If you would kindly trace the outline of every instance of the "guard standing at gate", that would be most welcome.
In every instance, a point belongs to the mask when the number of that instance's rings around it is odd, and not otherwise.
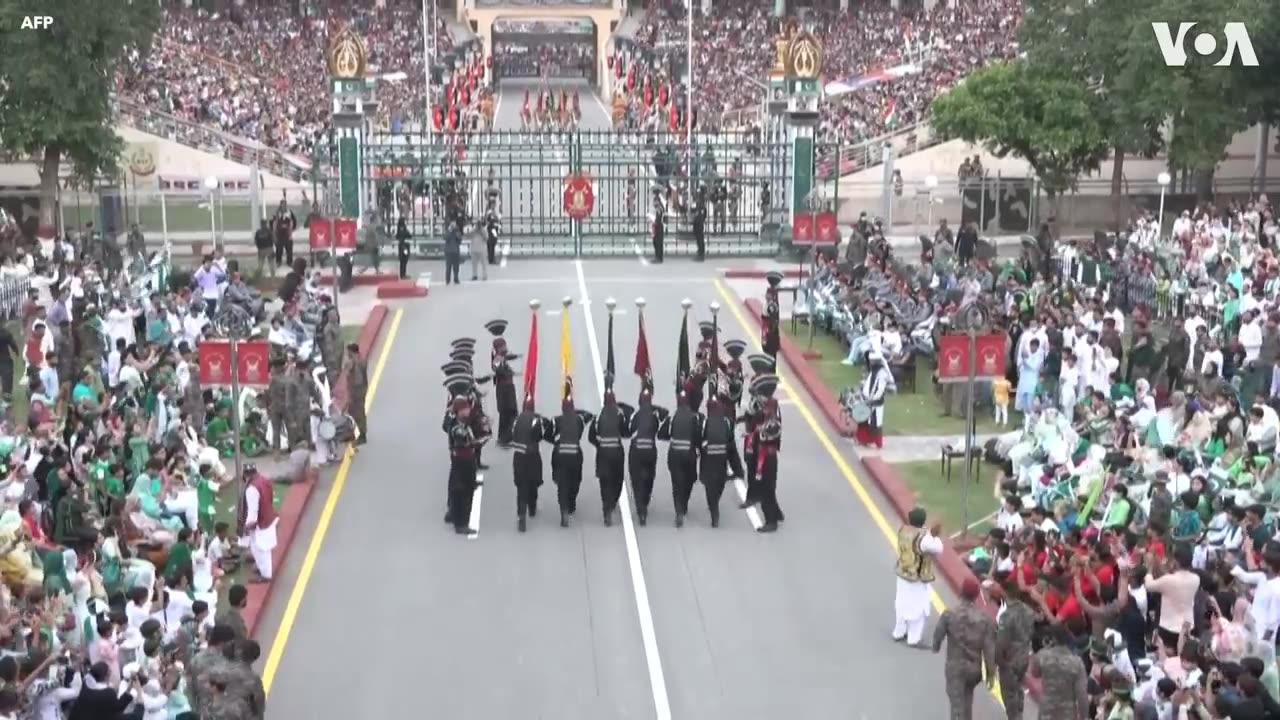
[[[665,202],[660,188],[654,188],[652,204],[652,222],[651,231],[655,258],[654,263],[663,263],[666,222],[666,213]]]
[[[485,229],[487,258],[488,264],[493,265],[498,264],[497,253],[497,247],[501,230],[501,223],[499,214],[495,209],[491,208],[486,212],[485,223]]]
[[[692,216],[692,228],[697,250],[696,261],[701,262],[705,260],[706,245],[705,240],[705,228],[707,213],[707,195],[705,186],[700,186],[697,191]]]
[[[481,441],[472,432],[470,394],[473,381],[469,375],[451,375],[444,383],[452,397],[450,410],[445,418],[444,425],[448,434],[448,444],[450,455],[450,467],[448,479],[446,521],[452,524],[456,534],[470,534],[474,531],[469,526],[473,495],[477,485],[476,450]]]
[[[622,489],[626,467],[623,440],[627,436],[628,428],[627,418],[634,410],[628,407],[619,407],[614,393],[611,376],[606,375],[602,410],[591,422],[588,434],[588,441],[596,447],[595,473],[600,485],[604,526],[612,526],[614,512],[617,508]]]
[[[659,428],[669,418],[669,410],[652,404],[652,387],[646,380],[641,391],[637,410],[628,418],[627,431],[631,438],[628,459],[628,467],[639,524],[645,527],[656,473],[657,454],[656,441]]]
[[[492,378],[495,389],[495,398],[498,417],[497,440],[498,447],[508,448],[511,442],[512,427],[518,410],[514,385],[514,372],[509,362],[520,356],[508,352],[508,346],[503,335],[509,324],[506,320],[498,319],[486,323],[485,328],[494,338],[492,342],[491,361]]]
[[[583,461],[580,443],[584,429],[592,417],[588,412],[575,410],[571,381],[566,380],[562,402],[562,412],[555,420],[550,440],[554,445],[551,465],[554,483],[556,483],[561,527],[568,527],[570,519],[575,515],[577,498],[581,483]]]
[[[762,410],[763,418],[756,432],[756,455],[759,501],[764,522],[759,532],[776,532],[779,523],[785,519],[777,499],[778,456],[782,438],[782,420],[779,406],[774,396],[778,381],[777,376],[765,375],[752,380],[752,391],[763,399]]]
[[[765,294],[764,326],[763,328],[762,347],[765,353],[772,357],[776,363],[777,354],[780,348],[780,309],[778,288],[784,278],[781,272],[771,271],[766,276],[768,287]]]
[[[713,228],[715,232],[722,234],[726,234],[726,205],[728,198],[728,190],[726,182],[724,178],[717,177],[713,185],[711,195],[711,201],[713,206],[714,218]]]
[[[760,502],[759,481],[757,474],[758,459],[756,450],[758,442],[758,430],[763,421],[764,398],[756,393],[754,383],[748,387],[748,402],[741,419],[745,427],[745,433],[743,443],[743,455],[745,463],[747,489],[746,495],[739,509],[746,509]],[[774,361],[770,356],[762,354],[753,354],[747,359],[754,373],[753,380],[768,375],[772,375],[775,369]]]
[[[553,422],[536,414],[533,395],[526,395],[521,413],[515,420],[512,432],[511,446],[513,450],[513,477],[516,488],[518,532],[526,532],[526,517],[536,517],[538,489],[543,483],[543,467],[539,443],[551,440],[554,436]]]
[[[693,486],[697,481],[697,456],[701,441],[700,432],[702,421],[701,415],[690,408],[686,393],[680,392],[676,411],[659,427],[658,439],[669,441],[668,454],[668,468],[672,478],[673,500],[676,516],[674,525],[678,528],[683,527]]]
[[[737,451],[732,423],[724,414],[723,405],[720,399],[713,397],[708,401],[706,418],[701,429],[702,443],[700,457],[700,478],[704,486],[712,527],[718,527],[720,520],[719,503],[731,470],[733,477],[741,477],[743,473],[742,463]]]

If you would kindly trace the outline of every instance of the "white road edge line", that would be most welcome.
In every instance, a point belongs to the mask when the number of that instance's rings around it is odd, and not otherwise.
[[[471,531],[467,536],[468,540],[473,540],[479,537],[484,474],[477,474],[477,486],[473,492],[473,496],[468,526]]]
[[[764,524],[762,515],[757,505],[752,505],[745,509],[746,514],[750,522],[755,530],[759,530]],[[740,503],[746,501],[748,488],[745,479],[741,478],[735,478],[733,483],[738,495]]]
[[[656,633],[632,516],[630,496],[625,487],[618,500],[623,527],[626,551],[630,572],[657,720],[671,720],[672,716],[667,688],[657,644]],[[597,396],[603,398],[604,370],[590,304],[586,302],[589,298],[582,259],[574,259],[582,304],[583,315],[587,326],[587,335],[597,389]]]
[[[631,241],[632,246],[637,257],[642,266],[648,266],[650,263],[638,241],[634,237]]]

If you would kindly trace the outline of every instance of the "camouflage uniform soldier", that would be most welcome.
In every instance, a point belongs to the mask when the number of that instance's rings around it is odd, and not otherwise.
[[[309,370],[310,363],[304,359],[299,359],[287,385],[285,415],[290,447],[296,448],[300,445],[310,446],[312,401],[317,398],[318,394]]]
[[[1035,654],[1029,668],[1030,674],[1042,680],[1042,693],[1039,703],[1039,720],[1084,720],[1088,714],[1089,700],[1087,690],[1087,675],[1082,659],[1072,652],[1069,645],[1070,636],[1063,626],[1051,626],[1053,642]]]
[[[271,447],[273,452],[279,452],[282,446],[281,435],[285,430],[285,412],[287,403],[288,389],[291,380],[282,361],[272,361],[270,378],[266,393],[268,417],[272,427]]]
[[[248,711],[248,717],[258,720],[264,719],[266,698],[265,690],[261,678],[253,671],[253,664],[260,658],[261,651],[258,642],[247,640],[240,643],[236,658],[229,663],[227,694],[244,704]]]
[[[199,377],[199,362],[191,348],[187,346],[184,358],[188,364],[189,372],[189,377],[183,398],[183,409],[191,420],[194,427],[205,428],[205,405],[203,393]]]
[[[229,665],[213,670],[208,677],[207,700],[199,717],[203,720],[251,720],[253,716],[248,705],[237,692],[234,674]]]
[[[989,684],[994,682],[996,622],[974,603],[981,590],[976,580],[969,578],[964,582],[961,593],[963,601],[958,607],[949,609],[943,613],[934,631],[933,652],[939,652],[945,639],[947,647],[945,667],[946,691],[949,699],[951,720],[972,720],[973,691],[983,677],[983,667],[988,668],[987,680]]]
[[[100,330],[101,323],[95,307],[90,306],[85,309],[85,316],[76,326],[77,359],[78,367],[83,368],[87,366],[98,367],[104,354],[104,350]]]
[[[334,386],[338,378],[342,362],[342,352],[339,321],[336,309],[331,308],[325,312],[327,316],[320,334],[319,342],[322,360],[330,388]]]
[[[229,663],[225,650],[234,640],[234,631],[226,625],[216,624],[209,632],[207,648],[197,653],[187,668],[188,674],[187,680],[188,694],[193,711],[198,717],[205,718],[214,716],[205,714],[204,707],[213,700],[208,686],[211,679],[217,673],[226,674],[226,667]]]
[[[1023,682],[1028,668],[1032,651],[1032,638],[1035,628],[1036,616],[1017,591],[1012,591],[997,622],[996,651],[996,664],[1002,699],[1008,720],[1022,720],[1024,708]],[[1005,593],[998,587],[994,596],[999,597]]]

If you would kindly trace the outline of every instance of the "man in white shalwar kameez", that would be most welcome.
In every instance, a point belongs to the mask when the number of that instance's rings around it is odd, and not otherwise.
[[[273,576],[272,553],[277,544],[277,532],[278,520],[273,505],[273,489],[270,481],[250,465],[244,472],[248,478],[245,490],[244,517],[245,537],[241,545],[247,545],[252,555],[258,576],[253,582],[269,582]]]
[[[910,645],[920,647],[925,625],[930,613],[930,598],[931,584],[935,577],[934,565],[936,556],[943,551],[943,542],[938,536],[939,528],[925,529],[926,511],[917,507],[908,514],[907,523],[898,530],[898,559],[896,565],[895,623],[892,636],[896,642],[904,640]]]

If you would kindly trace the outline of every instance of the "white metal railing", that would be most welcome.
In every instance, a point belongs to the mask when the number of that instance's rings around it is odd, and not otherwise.
[[[145,107],[131,99],[118,95],[112,95],[117,118],[122,122],[144,132],[148,132],[202,151],[218,155],[244,165],[256,165],[264,171],[298,182],[306,182],[311,163],[287,155],[246,138],[240,138],[207,126],[187,121],[168,114]]]

